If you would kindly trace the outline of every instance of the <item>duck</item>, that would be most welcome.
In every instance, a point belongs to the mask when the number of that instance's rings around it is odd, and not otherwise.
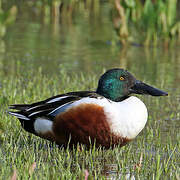
[[[83,144],[89,147],[93,144],[98,147],[100,146],[107,148],[118,146],[122,147],[135,138],[144,128],[148,118],[148,112],[145,105],[137,96],[133,96],[133,94],[157,96],[168,96],[167,92],[161,90],[151,86],[135,78],[131,73],[124,69],[118,68],[107,70],[101,77],[100,77],[96,91],[84,91],[70,92],[54,96],[42,101],[29,104],[14,104],[9,106],[9,114],[18,118],[24,130],[35,135],[55,143],[61,146],[70,147],[79,144]]]

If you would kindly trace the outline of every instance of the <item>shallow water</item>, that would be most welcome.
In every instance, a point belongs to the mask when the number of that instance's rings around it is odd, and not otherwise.
[[[3,76],[12,75],[16,76],[17,72],[20,68],[21,73],[33,70],[35,71],[41,68],[45,76],[50,77],[55,75],[58,76],[61,67],[66,68],[69,73],[73,72],[93,73],[100,75],[104,69],[108,69],[116,67],[126,69],[133,73],[137,78],[155,86],[161,88],[169,93],[169,97],[162,97],[159,105],[154,97],[141,97],[148,107],[150,120],[154,120],[158,124],[164,138],[162,143],[167,143],[169,139],[174,143],[179,139],[180,117],[180,107],[179,103],[180,95],[180,47],[178,46],[167,49],[160,47],[153,47],[147,48],[136,44],[125,47],[115,41],[117,38],[111,19],[108,15],[110,13],[108,3],[102,3],[98,13],[86,11],[85,8],[72,16],[53,22],[50,16],[44,16],[40,10],[36,7],[32,7],[24,3],[20,6],[16,21],[12,25],[8,26],[6,34],[0,41],[1,46],[0,57],[0,63],[1,77],[3,80]],[[153,119],[153,112],[158,112],[157,119]],[[167,139],[167,133],[169,137]]]

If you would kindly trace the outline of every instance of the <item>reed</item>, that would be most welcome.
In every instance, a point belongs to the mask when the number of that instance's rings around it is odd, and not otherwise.
[[[124,0],[110,0],[106,2],[109,7],[109,12],[108,16],[110,17],[120,42],[124,45],[131,43],[135,44],[139,44],[147,46],[153,46],[162,45],[166,47],[172,44],[178,43],[180,39],[180,22],[178,19],[178,0],[144,0],[146,1],[138,0],[133,1],[131,0],[122,1]],[[94,1],[92,0],[85,1],[81,0],[77,1],[73,0],[51,0],[53,1],[45,0],[39,0],[35,1],[22,1],[27,4],[32,8],[35,6],[39,16],[41,14],[44,23],[52,23],[56,25],[55,27],[57,28],[58,24],[67,24],[71,25],[74,21],[74,17],[79,16],[80,13],[89,18],[95,21],[102,16],[101,11],[101,6],[103,2],[99,0]],[[0,5],[0,7],[0,23],[5,24],[14,21],[14,16],[17,12],[16,6],[11,7],[7,12],[3,11]],[[1,36],[3,35],[5,30],[1,27],[0,32]]]
[[[147,46],[158,45],[163,45],[167,47],[174,38],[177,37],[179,42],[180,30],[180,22],[178,18],[177,0],[160,0],[154,1],[150,0],[142,1],[138,0],[134,1],[129,0],[125,1],[119,0],[115,0],[115,8],[119,14],[119,21],[121,21],[119,28],[119,33],[120,41],[126,41],[126,43],[133,41],[133,42],[137,42],[136,38],[141,40],[139,41]],[[129,33],[129,37],[124,39],[122,36],[121,32],[124,27],[125,23]],[[120,12],[124,12],[123,15],[120,15]],[[120,11],[119,6],[122,6]],[[126,22],[124,23],[124,18]]]
[[[6,27],[15,21],[17,12],[17,7],[15,5],[10,8],[9,9],[5,11],[4,9],[3,11],[2,5],[2,1],[0,0],[0,38],[1,38],[5,35],[6,31]]]

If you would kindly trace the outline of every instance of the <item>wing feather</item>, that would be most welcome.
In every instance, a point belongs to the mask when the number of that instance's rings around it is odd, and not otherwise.
[[[47,99],[46,100],[30,104],[18,104],[10,105],[9,108],[18,111],[10,111],[9,113],[19,118],[23,117],[24,120],[28,120],[37,118],[38,117],[46,117],[49,119],[54,120],[54,118],[57,114],[63,112],[66,108],[67,110],[68,106],[74,102],[79,100],[85,97],[97,98],[102,97],[96,93],[91,91],[81,91],[77,92],[72,92],[55,96]]]

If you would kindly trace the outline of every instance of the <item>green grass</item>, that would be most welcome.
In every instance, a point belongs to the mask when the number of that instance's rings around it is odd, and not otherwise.
[[[57,147],[56,145],[25,132],[21,127],[17,119],[7,114],[7,110],[8,104],[19,103],[28,103],[44,99],[57,94],[70,91],[95,89],[97,84],[98,76],[93,74],[71,74],[62,69],[57,76],[49,77],[42,73],[41,69],[37,72],[30,70],[27,72],[21,72],[20,67],[16,74],[7,76],[1,75],[0,102],[1,106],[0,121],[3,127],[0,133],[1,138],[0,151],[0,179],[10,179],[13,175],[20,179],[85,179],[85,169],[89,174],[89,179],[107,179],[107,177],[114,177],[124,179],[128,177],[134,177],[137,179],[170,179],[172,180],[180,178],[179,155],[180,146],[178,133],[173,128],[174,138],[169,130],[163,135],[161,131],[163,125],[163,121],[171,113],[172,118],[178,116],[177,108],[179,101],[172,105],[171,99],[156,98],[148,97],[141,97],[145,102],[150,110],[148,122],[142,133],[132,142],[122,148],[117,147],[113,149],[106,150],[92,146],[88,151],[85,146],[80,145],[72,150]]]

